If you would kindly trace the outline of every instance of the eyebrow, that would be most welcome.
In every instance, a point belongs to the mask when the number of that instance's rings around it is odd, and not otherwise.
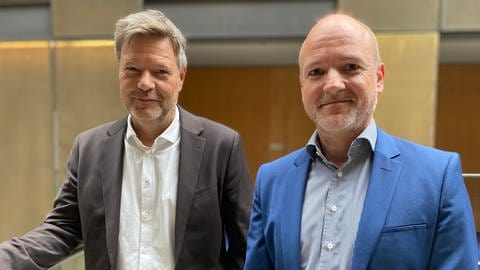
[[[132,61],[127,61],[123,64],[128,65],[134,65],[136,64]]]

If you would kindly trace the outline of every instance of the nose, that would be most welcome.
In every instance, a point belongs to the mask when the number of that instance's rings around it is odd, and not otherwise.
[[[141,75],[137,84],[137,86],[140,90],[145,91],[149,91],[153,89],[154,89],[155,85],[154,78],[148,71],[143,71],[141,74]]]
[[[330,69],[325,76],[324,91],[336,91],[341,90],[345,88],[344,78],[340,72],[334,69]]]

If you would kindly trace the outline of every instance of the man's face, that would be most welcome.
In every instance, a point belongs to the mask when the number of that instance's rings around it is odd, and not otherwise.
[[[337,23],[333,17],[324,22],[319,22],[313,29],[305,41],[299,56],[302,99],[306,113],[315,122],[318,132],[334,133],[338,132],[361,131],[368,125],[376,106],[377,96],[383,89],[384,65],[377,63],[375,44],[372,36],[363,28],[358,25],[343,22]]]
[[[175,54],[171,43],[169,39],[165,37],[142,35],[137,35],[132,38],[129,43],[124,43],[121,50],[119,65],[119,76],[121,96],[125,107],[131,113],[133,124],[150,123],[155,120],[162,125],[167,126],[173,119],[178,96],[181,90],[185,76],[186,68],[179,70]]]

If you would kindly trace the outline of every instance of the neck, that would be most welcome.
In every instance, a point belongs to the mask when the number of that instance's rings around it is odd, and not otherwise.
[[[347,161],[348,157],[348,152],[352,142],[361,132],[340,132],[330,133],[323,131],[317,131],[318,135],[320,139],[320,145],[323,154],[324,154],[328,161],[333,163],[338,167],[340,167]]]
[[[174,114],[162,120],[158,119],[152,120],[147,120],[137,119],[131,118],[132,122],[131,123],[134,130],[138,138],[142,143],[144,145],[148,147],[152,146],[156,138],[166,130],[169,125],[173,122]]]

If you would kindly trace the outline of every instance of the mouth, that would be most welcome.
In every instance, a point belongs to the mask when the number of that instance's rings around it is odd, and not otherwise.
[[[134,97],[136,96],[132,97],[133,99],[138,101],[141,102],[158,102],[161,100],[157,98],[143,97]]]
[[[350,103],[352,101],[348,99],[340,99],[338,100],[331,100],[323,102],[320,103],[319,107],[323,107],[333,105],[346,103]]]

